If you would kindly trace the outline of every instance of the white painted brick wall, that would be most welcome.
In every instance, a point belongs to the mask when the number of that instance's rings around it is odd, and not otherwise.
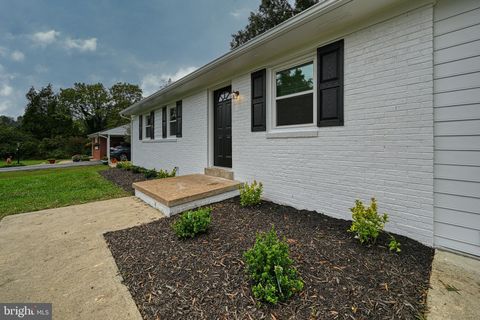
[[[233,168],[236,179],[249,181],[256,179],[264,183],[265,198],[302,209],[315,210],[338,218],[351,218],[349,209],[357,198],[367,201],[373,196],[377,198],[380,211],[389,213],[390,219],[386,229],[411,237],[429,245],[433,244],[433,87],[432,7],[424,7],[354,33],[345,37],[345,125],[341,127],[331,127],[319,128],[319,137],[312,138],[266,139],[264,132],[251,133],[250,128],[250,73],[232,80],[232,87],[241,92],[242,99],[235,101],[232,108]]]
[[[241,99],[233,101],[232,111],[233,167],[236,179],[246,181],[256,179],[264,183],[266,199],[304,209],[319,211],[331,216],[348,219],[355,199],[367,201],[373,196],[377,198],[380,211],[389,213],[391,222],[387,224],[387,229],[411,237],[429,245],[433,244],[433,55],[432,7],[424,7],[351,34],[345,37],[345,126],[319,128],[319,137],[310,138],[267,139],[264,132],[251,133],[250,128],[250,73],[232,79],[232,88],[241,92]],[[165,168],[180,167],[180,174],[202,172],[207,165],[207,90],[183,100],[183,138],[171,143],[138,142],[138,123],[136,117],[133,124],[133,160],[135,164],[150,168]],[[161,118],[158,110],[156,121],[156,137],[161,140]]]
[[[175,166],[179,167],[179,174],[200,173],[207,165],[207,93],[205,91],[183,99],[182,110],[183,123],[182,128],[182,137],[173,142],[162,139],[162,116],[161,107],[155,111],[155,141],[145,139],[139,142],[138,137],[139,132],[138,127],[138,117],[134,117],[132,129],[132,159],[134,164],[148,168],[165,169],[171,170]]]

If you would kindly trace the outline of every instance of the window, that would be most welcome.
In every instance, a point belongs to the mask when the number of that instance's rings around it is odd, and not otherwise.
[[[278,71],[274,73],[275,77],[275,104],[276,126],[286,126],[312,124],[314,123],[314,61],[309,62]]]
[[[169,136],[176,136],[177,134],[177,118],[176,107],[172,107],[170,108],[169,109],[168,119],[169,129]]]
[[[152,138],[153,122],[153,116],[150,114],[149,114],[145,116],[145,137],[148,138]]]

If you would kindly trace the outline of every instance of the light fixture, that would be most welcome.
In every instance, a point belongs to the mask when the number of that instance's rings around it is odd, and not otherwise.
[[[231,94],[232,94],[232,98],[236,100],[237,99],[239,98],[239,94],[240,94],[238,90],[234,91],[232,91]]]

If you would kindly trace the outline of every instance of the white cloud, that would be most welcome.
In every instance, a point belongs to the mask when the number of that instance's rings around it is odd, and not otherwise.
[[[95,51],[97,46],[97,40],[96,38],[84,39],[77,39],[67,38],[65,41],[65,47],[68,49],[76,49],[82,52],[87,51]]]
[[[189,74],[197,69],[196,67],[190,66],[188,67],[183,67],[179,69],[174,73],[164,73],[159,75],[153,74],[147,74],[142,78],[140,86],[143,91],[143,95],[147,96],[157,91],[168,83],[169,79],[174,82],[180,79]]]
[[[16,50],[11,53],[11,58],[15,61],[23,61],[25,59],[25,55],[20,51]]]
[[[56,31],[52,29],[52,30],[41,32],[37,32],[35,33],[31,36],[33,41],[37,44],[43,46],[54,43],[57,39],[57,38],[60,34],[60,32]]]
[[[13,88],[7,84],[2,84],[0,87],[0,96],[5,97],[6,97],[10,96],[13,92]]]
[[[6,56],[7,52],[7,49],[3,47],[0,47],[0,57],[2,57]]]

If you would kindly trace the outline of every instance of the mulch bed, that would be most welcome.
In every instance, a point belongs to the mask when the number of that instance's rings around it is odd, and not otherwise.
[[[213,205],[213,221],[209,232],[194,239],[183,241],[177,239],[170,226],[175,219],[164,219],[128,229],[106,233],[105,237],[122,276],[144,319],[414,319],[425,312],[425,302],[434,250],[403,236],[396,236],[403,246],[400,254],[391,253],[386,246],[388,238],[385,234],[378,238],[378,244],[370,247],[361,246],[347,230],[351,222],[325,216],[318,213],[265,202],[254,208],[243,208],[239,206],[239,201],[237,197]],[[249,279],[245,272],[243,253],[254,244],[256,231],[269,231],[273,223],[279,235],[285,236],[290,246],[291,255],[305,284],[304,290],[286,302],[275,306],[261,305],[255,301],[251,292]]]
[[[130,171],[117,169],[118,168],[112,168],[98,172],[106,179],[112,182],[133,195],[134,194],[134,190],[131,183],[148,180],[144,176],[144,174],[138,173],[134,173]]]

